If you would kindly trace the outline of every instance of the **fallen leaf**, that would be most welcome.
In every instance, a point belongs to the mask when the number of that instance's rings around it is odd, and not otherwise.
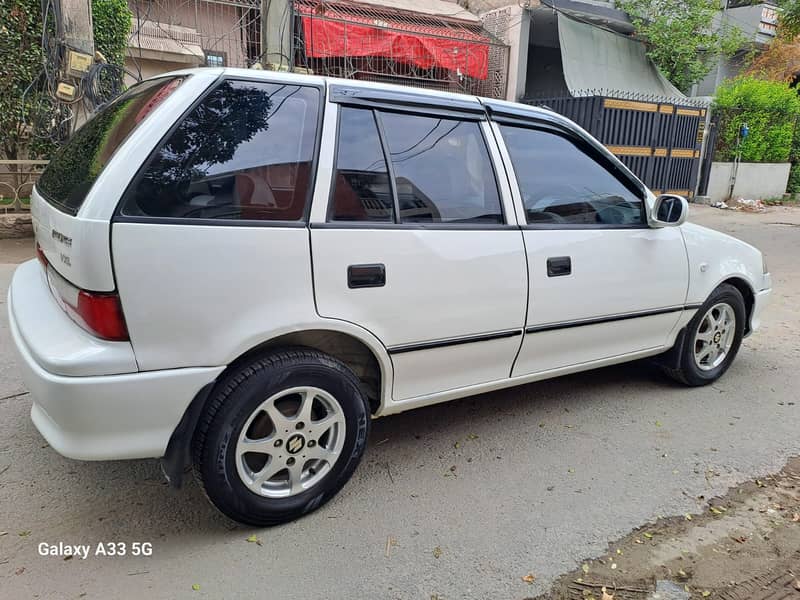
[[[569,468],[568,471],[568,473],[573,474],[575,473],[575,469],[573,468]]]
[[[7,535],[8,533],[7,531],[4,531],[0,532],[0,537]]]
[[[606,588],[605,586],[601,588],[602,596],[602,600],[614,600],[614,595],[608,593]]]
[[[66,556],[62,559],[65,561],[71,560],[72,559],[74,555],[71,554]]]
[[[679,576],[683,578],[687,578],[688,577],[686,573],[683,569],[679,569],[677,573],[678,573]]]
[[[738,543],[745,543],[747,540],[748,539],[744,536],[737,536],[739,537],[732,536],[732,539]]]
[[[764,486],[765,488],[765,484],[763,484],[763,482],[757,479],[756,482],[757,487],[763,488]]]
[[[586,563],[584,563],[581,568],[582,568],[582,571],[586,574],[588,574],[589,570],[589,565]]]
[[[433,554],[434,558],[439,559],[442,555],[442,549],[438,546],[433,549]]]
[[[662,424],[659,420],[655,421],[655,426],[657,427],[661,427],[662,425]]]
[[[199,584],[194,584],[191,586],[193,591],[200,591],[201,587]]]
[[[795,590],[796,589],[800,591],[800,579],[796,579],[794,583]]]
[[[704,590],[701,595],[705,598],[711,595],[711,592],[707,590]]]
[[[634,540],[634,543],[639,544],[643,544],[645,543],[641,540],[637,538],[637,539]]]
[[[545,427],[545,423],[544,422],[540,422],[539,425],[540,428],[544,428]]]
[[[529,574],[522,577],[522,581],[526,583],[531,584],[535,581],[536,578],[533,574]]]
[[[653,534],[648,532],[644,532],[646,533],[643,533],[643,536],[648,539],[652,539],[653,538]]]
[[[623,555],[623,551],[622,550],[618,548],[617,550],[616,548],[616,554],[619,555]]]
[[[460,442],[456,441],[454,444],[454,448],[457,449],[461,448],[460,447]]]
[[[21,537],[26,537],[30,535],[31,533],[31,531],[27,530],[26,531],[22,531],[17,534]]]
[[[617,565],[616,563],[612,563],[610,568],[613,570],[616,570],[617,569]]]
[[[688,585],[684,585],[684,591],[687,593],[691,593],[690,588]]]
[[[687,513],[685,516],[685,517],[687,521],[691,521],[693,519],[692,515]]]
[[[25,567],[23,566],[15,570],[15,575],[20,575],[24,573],[25,569]]]
[[[467,436],[469,440],[475,440],[479,438],[479,436],[473,433],[471,433]]]
[[[712,513],[717,515],[721,515],[723,511],[722,511],[716,507],[712,506],[711,505],[710,510]]]
[[[800,513],[797,513],[797,512],[793,514],[792,519],[793,522],[800,522]],[[0,533],[0,535],[4,535],[4,531],[3,533]]]
[[[245,540],[249,543],[255,543],[260,546],[262,546],[262,541],[254,534],[252,534]]]

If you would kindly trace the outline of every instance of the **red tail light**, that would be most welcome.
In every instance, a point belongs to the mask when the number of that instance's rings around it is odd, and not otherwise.
[[[86,329],[101,338],[116,341],[127,341],[129,337],[119,297],[116,293],[112,294],[98,294],[80,290],[78,296],[78,304],[76,310],[83,322],[75,320]]]
[[[45,267],[49,286],[56,300],[69,317],[85,330],[98,337],[111,341],[128,341],[129,337],[118,293],[101,293],[91,292],[77,288],[59,274],[55,270],[49,263],[39,244],[37,242],[37,254],[40,260]]]

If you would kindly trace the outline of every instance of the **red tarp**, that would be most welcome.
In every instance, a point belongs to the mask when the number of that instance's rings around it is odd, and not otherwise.
[[[424,69],[438,67],[459,72],[463,75],[477,79],[486,79],[488,75],[488,61],[489,39],[477,33],[427,25],[412,25],[384,18],[379,20],[327,9],[323,16],[314,15],[312,8],[300,6],[305,40],[305,53],[310,58],[357,57],[382,57],[413,64]]]

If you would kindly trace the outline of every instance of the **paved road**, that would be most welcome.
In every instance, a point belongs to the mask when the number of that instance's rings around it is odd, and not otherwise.
[[[779,470],[788,456],[800,454],[800,370],[796,366],[800,357],[800,210],[776,209],[758,216],[693,206],[693,219],[750,241],[766,251],[777,292],[761,333],[747,340],[734,368],[715,386],[690,390],[670,383],[643,363],[604,369],[432,407],[377,421],[364,462],[343,492],[323,509],[293,524],[255,532],[263,545],[245,541],[252,531],[237,527],[216,514],[193,483],[178,492],[163,485],[156,460],[85,464],[61,458],[45,444],[28,419],[29,396],[0,400],[0,508],[0,557],[0,597],[5,598],[313,598],[510,598],[533,596],[586,557],[602,554],[607,542],[660,515],[680,514],[697,508],[691,497],[720,493],[733,483]],[[38,557],[37,543],[152,542],[151,558],[90,558],[86,560]],[[0,398],[25,390],[13,366],[4,307],[0,311]],[[28,251],[7,243],[0,245],[0,263],[17,261]],[[14,265],[0,264],[1,303]],[[528,572],[537,575],[533,586],[520,580]],[[386,557],[387,538],[397,540]]]

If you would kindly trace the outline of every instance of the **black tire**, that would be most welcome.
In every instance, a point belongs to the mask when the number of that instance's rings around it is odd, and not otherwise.
[[[260,357],[232,372],[219,382],[200,419],[193,440],[193,464],[195,476],[212,504],[226,516],[241,523],[257,526],[272,526],[293,520],[317,509],[335,495],[351,477],[364,452],[370,428],[369,406],[358,379],[348,367],[328,355],[309,348],[286,348]],[[281,391],[302,386],[313,386],[333,395],[341,408],[344,418],[344,443],[340,453],[323,478],[310,488],[285,498],[265,497],[248,488],[237,471],[236,445],[243,427],[263,401]]]
[[[728,369],[738,353],[744,333],[746,314],[745,304],[741,292],[734,286],[727,284],[721,284],[711,294],[699,309],[686,328],[681,346],[678,350],[678,368],[662,366],[663,371],[672,378],[686,385],[693,386],[701,386],[710,384],[720,378]],[[700,369],[695,358],[695,337],[706,313],[714,306],[721,303],[726,304],[733,310],[735,317],[735,323],[734,336],[731,347],[720,364],[709,370]]]

